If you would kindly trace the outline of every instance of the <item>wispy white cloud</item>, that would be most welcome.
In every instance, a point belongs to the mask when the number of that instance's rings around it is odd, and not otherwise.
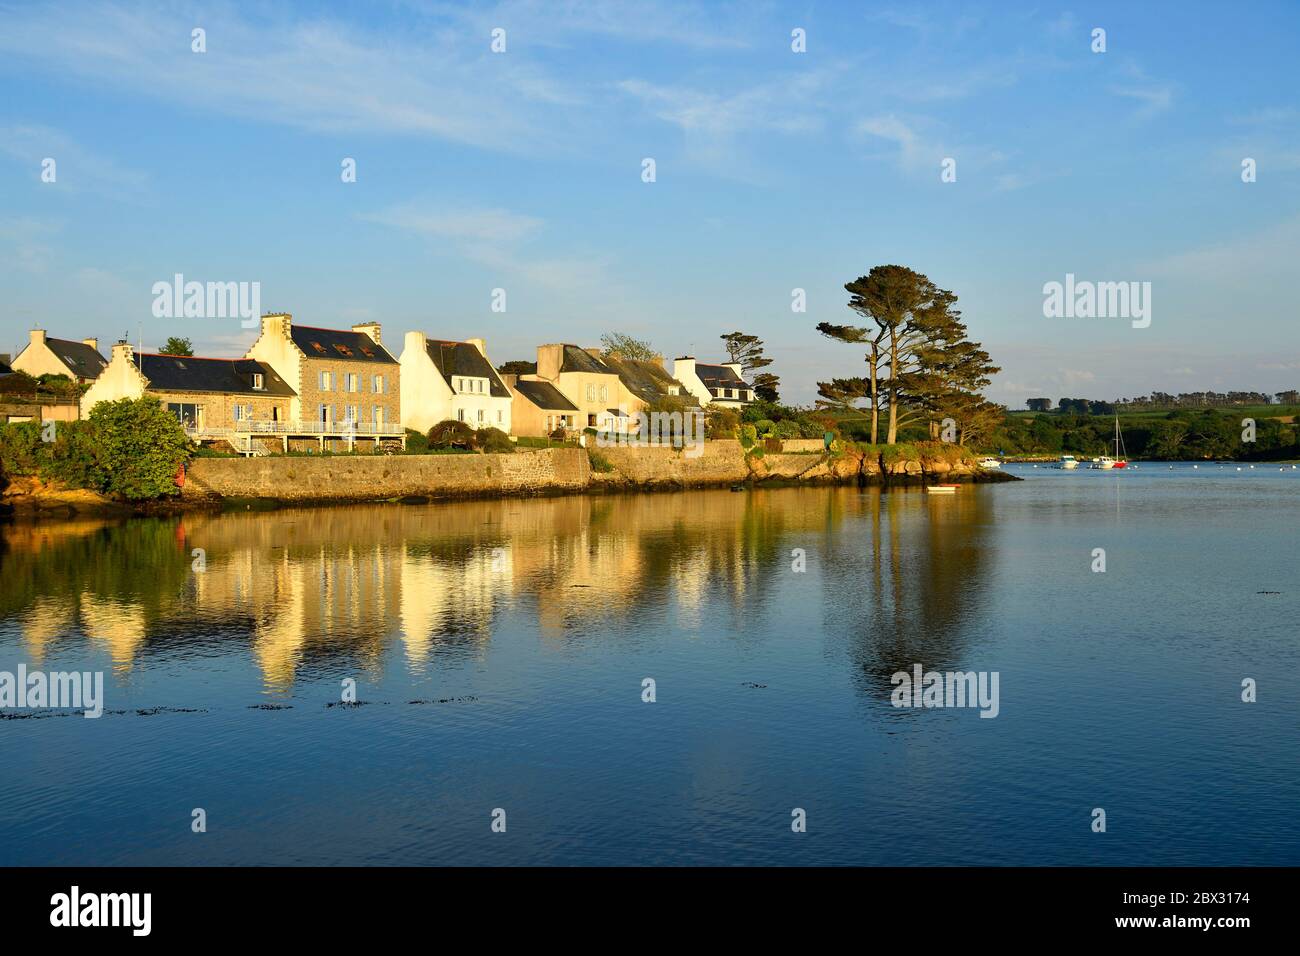
[[[468,260],[510,277],[570,296],[597,296],[611,285],[607,270],[611,260],[605,255],[555,255],[552,251],[538,252],[529,242],[543,231],[544,223],[541,219],[500,209],[466,210],[449,210],[436,203],[406,202],[377,212],[361,214],[360,218],[444,243],[446,248]]]
[[[562,117],[582,115],[582,111],[546,109],[580,104],[582,99],[567,82],[548,74],[522,56],[491,54],[487,35],[477,44],[443,30],[417,37],[366,34],[354,25],[325,20],[302,22],[239,17],[230,7],[206,11],[200,18],[206,33],[207,53],[191,53],[189,38],[196,17],[171,7],[87,4],[72,18],[58,5],[26,7],[8,12],[0,39],[0,54],[14,61],[92,83],[236,117],[326,132],[381,132],[428,136],[506,150],[563,144]]]
[[[42,274],[48,271],[54,260],[54,249],[50,241],[62,229],[60,224],[31,217],[12,217],[0,219],[0,248],[6,249],[6,254],[0,257],[0,271],[5,260],[13,270],[30,274]]]
[[[1171,108],[1175,95],[1175,86],[1171,83],[1150,78],[1138,65],[1127,63],[1122,66],[1120,71],[1126,79],[1122,82],[1113,84],[1108,89],[1114,95],[1132,100],[1140,104],[1138,109],[1134,114],[1134,119],[1146,119]]]
[[[362,214],[363,219],[432,237],[449,239],[497,242],[510,242],[524,238],[534,233],[542,224],[541,220],[499,209],[479,210],[449,210],[417,203],[405,203],[378,212]]]
[[[63,189],[74,192],[89,191],[120,199],[137,199],[144,193],[148,179],[144,173],[125,168],[77,142],[60,130],[40,125],[11,125],[0,128],[0,153],[10,158],[28,174],[32,182],[40,183],[44,160],[54,160],[55,182],[43,184],[53,190]]]

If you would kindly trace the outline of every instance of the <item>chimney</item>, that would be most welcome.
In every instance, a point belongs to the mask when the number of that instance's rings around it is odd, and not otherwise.
[[[563,351],[565,346],[561,344],[546,344],[538,347],[537,356],[537,374],[539,378],[552,381],[558,378],[563,362]]]
[[[486,360],[486,355],[485,340],[481,338],[472,338],[465,340],[467,344],[473,345]]]
[[[685,383],[687,378],[695,376],[695,358],[692,356],[684,356],[674,359],[673,377]]]
[[[499,377],[507,387],[513,390],[518,382],[518,375],[514,373],[507,373],[505,374],[499,374]]]
[[[289,338],[291,331],[292,315],[288,313],[269,313],[262,315],[262,334],[272,334],[284,338]]]
[[[96,351],[98,351],[98,339],[93,337],[91,338],[82,339],[82,343],[87,346]]]
[[[352,331],[361,333],[366,335],[370,338],[377,344],[382,344],[381,339],[381,327],[379,323],[375,322],[368,322],[351,325]]]
[[[45,330],[39,329],[32,329],[29,334],[30,338],[30,344],[35,345],[44,344],[46,340],[46,334]]]
[[[742,365],[739,363],[723,363],[723,367],[728,368],[735,372],[736,375],[743,378],[742,373]]]
[[[427,337],[425,333],[419,330],[406,332],[404,338],[404,356],[406,351],[410,351],[414,354],[423,353],[427,352]]]
[[[126,341],[119,341],[113,345],[111,361],[116,363],[120,357],[122,361],[129,363],[134,364],[134,350],[130,343]]]

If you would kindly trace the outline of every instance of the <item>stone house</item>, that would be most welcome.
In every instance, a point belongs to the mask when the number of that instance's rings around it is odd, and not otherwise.
[[[109,364],[81,398],[81,418],[86,418],[98,402],[155,396],[183,425],[195,442],[225,440],[238,450],[251,452],[263,437],[281,437],[278,430],[288,422],[294,391],[270,365],[254,360],[136,353],[130,343],[120,342],[113,347]]]
[[[487,358],[484,339],[470,339],[462,342],[432,339],[420,331],[407,332],[401,357],[400,402],[404,426],[425,433],[434,425],[445,420],[462,421],[474,428],[493,427],[511,435],[513,400],[511,393]]]
[[[289,429],[294,435],[317,437],[322,448],[339,441],[350,443],[357,438],[403,438],[399,362],[383,347],[379,323],[361,323],[344,330],[295,325],[289,313],[263,315],[261,333],[246,355],[273,368],[295,393],[290,405]]]
[[[558,428],[573,430],[577,428],[579,408],[571,402],[550,382],[521,378],[516,375],[502,375],[503,380],[512,394],[512,434],[527,437],[548,437]]]
[[[576,408],[575,425],[578,429],[594,428],[600,431],[623,431],[627,429],[627,413],[636,397],[624,386],[616,370],[605,363],[595,348],[587,350],[571,344],[550,344],[538,346],[536,375],[520,376],[520,381],[532,380],[550,383]]]

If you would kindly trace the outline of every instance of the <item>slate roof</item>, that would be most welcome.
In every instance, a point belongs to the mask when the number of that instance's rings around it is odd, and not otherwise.
[[[603,360],[619,377],[623,384],[635,395],[644,402],[651,403],[660,398],[670,395],[669,386],[678,386],[678,397],[683,399],[687,404],[694,404],[698,401],[658,363],[646,360],[633,360],[608,357]]]
[[[572,403],[554,386],[548,382],[525,380],[517,380],[514,387],[516,392],[522,395],[539,408],[545,410],[568,412],[578,412],[577,406]]]
[[[4,361],[0,361],[0,374],[8,374],[12,372],[12,368]]]
[[[292,325],[290,331],[292,342],[309,358],[347,360],[380,364],[398,364],[389,352],[364,333],[350,330],[325,329],[307,326]]]
[[[578,346],[565,344],[563,348],[563,356],[559,372],[580,372],[600,374],[617,374],[600,359]]]
[[[701,364],[697,363],[695,367],[696,375],[705,386],[711,388],[721,387],[730,388],[743,388],[748,389],[752,387],[746,382],[732,369],[726,366]]]
[[[145,353],[136,355],[136,365],[149,381],[149,387],[153,390],[282,396],[292,396],[297,393],[268,365],[253,359],[230,359],[164,355]],[[252,378],[253,373],[262,373],[265,388],[260,390],[253,389]]]
[[[81,342],[57,339],[46,337],[45,345],[77,376],[87,378],[96,378],[109,363],[98,351]]]
[[[478,349],[470,343],[435,340],[427,340],[426,351],[435,366],[451,387],[453,375],[483,378],[488,378],[491,397],[510,398],[510,393],[498,376],[496,371]]]

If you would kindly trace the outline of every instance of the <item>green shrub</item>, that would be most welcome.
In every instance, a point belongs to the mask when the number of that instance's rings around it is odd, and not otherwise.
[[[743,448],[748,449],[754,445],[757,439],[757,432],[754,424],[746,423],[739,428],[739,436],[740,442]]]
[[[64,463],[56,477],[81,476],[81,480],[98,483],[101,493],[137,501],[176,495],[180,491],[175,481],[181,466],[190,459],[193,447],[176,416],[167,411],[156,398],[147,396],[136,400],[126,399],[95,404],[88,417],[89,435],[71,428]]]
[[[440,449],[453,448],[472,449],[476,448],[475,431],[465,422],[449,419],[432,426],[428,432],[427,439],[429,447]]]
[[[775,426],[775,422],[769,419],[761,419],[753,424],[759,437],[766,437],[771,434]]]
[[[474,436],[476,446],[486,453],[495,454],[514,453],[516,447],[510,440],[507,434],[501,430],[494,427],[486,427],[478,430]]]
[[[615,470],[613,465],[607,457],[589,445],[586,450],[588,455],[590,465],[593,471],[604,473],[609,473]]]
[[[411,428],[405,428],[406,442],[406,454],[421,454],[426,453],[429,449],[429,443],[427,435]]]
[[[798,422],[791,420],[784,420],[774,424],[772,431],[773,437],[780,439],[795,439],[803,437],[803,430]]]
[[[713,440],[735,438],[737,430],[740,424],[740,418],[737,413],[729,409],[719,409],[715,411],[709,411],[706,420],[706,438]]]

